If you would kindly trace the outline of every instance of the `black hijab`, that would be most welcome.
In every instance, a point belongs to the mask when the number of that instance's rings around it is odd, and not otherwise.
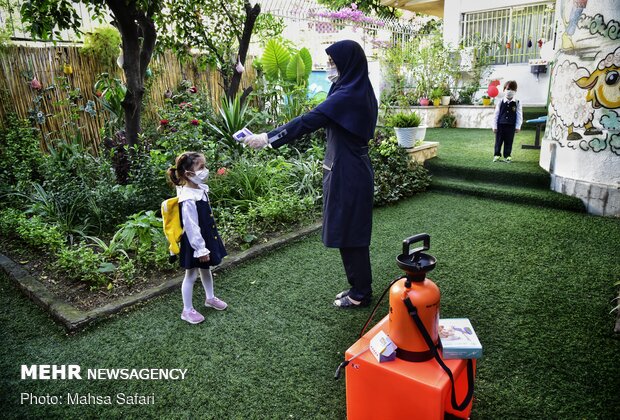
[[[378,114],[378,104],[372,86],[368,77],[368,63],[363,49],[357,42],[350,40],[345,40],[334,43],[324,51],[331,57],[339,72],[339,79],[331,86],[327,99],[315,108],[336,123],[348,131],[366,140],[373,138]]]

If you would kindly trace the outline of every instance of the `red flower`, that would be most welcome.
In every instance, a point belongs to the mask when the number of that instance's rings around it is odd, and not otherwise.
[[[191,124],[196,126],[199,125],[199,120],[195,119],[192,119],[190,122]]]
[[[221,176],[227,174],[228,170],[226,167],[222,167],[218,169],[216,173]]]
[[[160,121],[160,125],[165,126],[169,124],[169,120],[167,119],[163,119],[161,120]]]
[[[194,86],[193,86],[189,88],[188,91],[190,93],[197,93],[197,88]]]
[[[95,94],[97,97],[101,97],[102,96],[102,92],[99,90],[97,90]]]

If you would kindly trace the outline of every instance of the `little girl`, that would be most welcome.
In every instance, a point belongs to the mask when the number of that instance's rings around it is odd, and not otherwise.
[[[172,183],[176,184],[183,230],[181,241],[179,258],[181,267],[186,269],[185,275],[182,285],[182,295],[184,308],[180,318],[192,324],[198,324],[204,320],[204,316],[193,308],[192,299],[193,287],[199,272],[206,295],[205,306],[224,311],[228,304],[214,296],[213,279],[210,267],[218,265],[227,253],[217,230],[207,194],[209,189],[205,183],[208,177],[209,171],[205,167],[205,159],[202,154],[194,152],[186,152],[177,157],[175,166],[168,169],[168,175]]]

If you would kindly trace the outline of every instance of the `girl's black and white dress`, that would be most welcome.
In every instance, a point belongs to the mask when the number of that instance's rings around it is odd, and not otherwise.
[[[181,238],[181,242],[179,258],[181,267],[186,269],[197,268],[207,268],[218,265],[227,254],[224,244],[217,230],[207,193],[209,188],[205,185],[201,185],[199,189],[192,188],[185,186],[177,187],[183,233]],[[208,254],[211,259],[207,262],[200,262],[198,258]]]

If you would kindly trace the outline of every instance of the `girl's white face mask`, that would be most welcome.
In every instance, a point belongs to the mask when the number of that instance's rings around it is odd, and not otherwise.
[[[337,66],[331,66],[327,68],[327,78],[331,83],[335,83],[338,79],[339,77],[339,73],[336,67]]]
[[[203,184],[208,178],[209,174],[209,170],[205,168],[205,169],[195,172],[195,176],[188,177],[189,180],[198,185]]]
[[[507,99],[511,99],[515,96],[516,92],[517,91],[511,90],[507,90],[505,94]]]

